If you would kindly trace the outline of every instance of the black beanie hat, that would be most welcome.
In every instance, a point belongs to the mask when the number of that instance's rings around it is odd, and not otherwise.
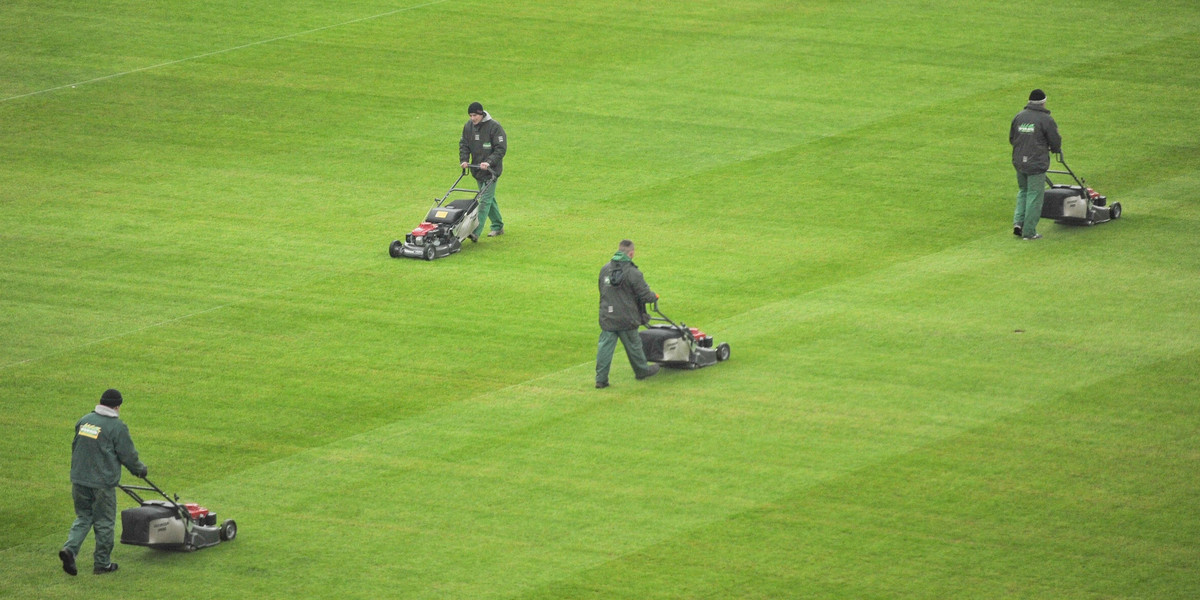
[[[1044,91],[1040,89],[1035,89],[1030,93],[1029,100],[1033,102],[1044,102],[1047,97]]]
[[[123,401],[122,395],[118,390],[110,388],[103,392],[100,402],[103,406],[116,407],[121,405]]]
[[[468,114],[484,114],[484,110],[482,106],[479,102],[474,102],[469,105]]]

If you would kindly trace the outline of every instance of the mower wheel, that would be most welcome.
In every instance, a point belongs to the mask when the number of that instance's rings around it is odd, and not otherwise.
[[[1110,211],[1110,218],[1115,220],[1121,216],[1122,210],[1121,204],[1119,202],[1115,202],[1109,207]]]
[[[223,541],[230,541],[237,537],[237,526],[234,520],[225,520],[222,524],[219,530],[219,538]]]
[[[403,244],[400,240],[396,240],[391,243],[389,250],[389,255],[393,258],[399,258],[402,254],[402,250]]]
[[[727,360],[730,356],[730,347],[728,343],[722,343],[717,346],[716,352],[716,357],[718,361],[723,361]]]
[[[428,244],[424,246],[423,255],[424,259],[428,261],[432,261],[435,257],[435,247]]]

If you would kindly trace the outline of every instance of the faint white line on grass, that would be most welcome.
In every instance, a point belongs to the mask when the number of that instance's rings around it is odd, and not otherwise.
[[[183,315],[130,330],[83,343],[39,356],[34,357],[0,366],[0,370],[10,368],[71,352],[154,328],[173,323],[210,312],[223,309],[246,301],[241,300]]]
[[[275,294],[283,293],[304,285],[309,285],[321,281],[321,277],[297,284],[273,290],[264,291],[253,296],[230,302],[146,325],[133,329],[82,343],[45,354],[6,364],[0,366],[0,370],[11,368],[72,352],[155,328],[171,324],[201,315],[235,306],[263,298]]]
[[[327,30],[385,17],[400,13],[447,2],[452,0],[434,0],[421,4],[401,8],[371,16],[363,17],[335,24],[263,40],[253,42],[229,48],[209,52],[185,58],[170,61],[86,80],[40,90],[0,99],[3,102],[93,83],[190,61],[256,46],[298,37]]]
[[[134,334],[140,331],[157,328],[157,326],[166,325],[197,316],[206,312],[219,311],[224,308],[238,304],[238,302],[229,302],[229,304],[209,308],[179,317],[145,325],[139,328],[121,332],[117,334],[78,344],[69,348],[63,348],[54,352],[15,362],[0,367],[0,369],[14,367],[45,359],[81,349],[121,337]]]

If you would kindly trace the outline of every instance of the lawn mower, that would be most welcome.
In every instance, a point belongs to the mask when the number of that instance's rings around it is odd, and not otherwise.
[[[465,167],[459,177],[443,197],[435,201],[435,206],[430,209],[424,221],[405,237],[405,241],[394,240],[388,249],[391,257],[423,258],[429,260],[446,257],[461,250],[463,241],[470,237],[478,224],[479,197],[495,181],[494,177],[484,182],[477,189],[457,187],[468,171]],[[460,194],[459,198],[446,202],[452,194]],[[471,169],[480,169],[479,165],[467,165]],[[461,193],[468,193],[471,197],[462,197]]]
[[[179,503],[179,496],[170,497],[162,489],[143,477],[148,486],[133,486],[117,485],[138,503],[137,507],[123,510],[121,514],[122,526],[121,543],[167,550],[192,551],[235,539],[238,525],[232,520],[227,520],[217,526],[217,514],[195,503]],[[165,500],[143,500],[138,491],[152,491],[162,496]]]
[[[700,330],[671,320],[660,311],[656,300],[651,308],[656,315],[649,318],[650,322],[662,322],[662,324],[652,324],[639,332],[646,359],[666,367],[689,369],[709,366],[728,359],[730,355],[730,347],[728,343],[722,343],[713,348],[713,338]]]
[[[1106,206],[1107,199],[1091,188],[1068,167],[1061,153],[1056,157],[1066,170],[1050,170],[1046,173],[1070,175],[1077,185],[1053,185],[1048,176],[1046,181],[1048,188],[1045,192],[1042,208],[1041,218],[1049,218],[1060,224],[1091,225],[1119,218],[1122,212],[1121,204],[1116,202]]]

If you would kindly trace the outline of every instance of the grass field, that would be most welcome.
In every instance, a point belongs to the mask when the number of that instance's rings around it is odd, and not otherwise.
[[[741,0],[656,3],[421,0],[145,2],[9,0],[0,9],[0,563],[0,598],[421,598],[506,599],[613,598],[1200,598],[1200,103],[1200,7],[1192,0],[792,2]],[[193,555],[117,545],[118,574],[65,576],[56,557],[72,518],[68,473],[71,426],[111,386],[126,394],[122,413],[154,481],[239,522],[239,539]],[[638,261],[666,311],[732,345],[730,362],[636,382],[619,350],[609,390],[593,389],[597,271],[626,236],[638,242]],[[511,144],[498,194],[509,233],[435,262],[389,259],[386,246],[412,228],[458,174],[456,146],[468,103],[478,100],[506,127]],[[1121,220],[1085,229],[1042,222],[1040,242],[1016,241],[1009,230],[1016,187],[1005,132],[1032,88],[1045,88],[1071,165],[1126,212]]]

